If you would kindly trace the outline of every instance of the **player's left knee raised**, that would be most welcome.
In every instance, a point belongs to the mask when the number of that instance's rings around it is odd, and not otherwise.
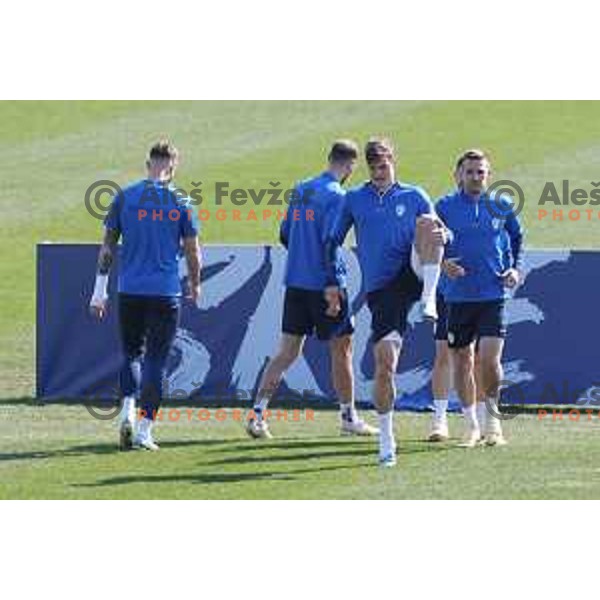
[[[432,215],[421,215],[416,219],[417,235],[429,237],[438,226],[436,218]]]
[[[423,214],[418,216],[416,220],[417,226],[423,227],[424,226],[433,228],[436,224],[438,220],[437,215],[429,214]]]
[[[417,218],[416,225],[416,238],[418,244],[425,244],[429,246],[439,246],[440,243],[434,233],[441,228],[441,224],[435,216],[431,215],[422,215]]]

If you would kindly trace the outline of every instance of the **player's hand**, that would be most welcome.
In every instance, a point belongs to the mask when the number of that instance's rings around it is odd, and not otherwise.
[[[337,317],[341,311],[341,304],[342,298],[340,289],[336,286],[328,286],[324,292],[324,297],[327,304],[326,315],[333,318]]]
[[[449,230],[445,227],[441,221],[437,220],[436,223],[436,227],[432,231],[432,241],[437,245],[443,246],[447,244],[450,238]]]
[[[520,275],[517,269],[512,268],[507,270],[501,274],[504,284],[508,288],[515,288],[519,283],[520,279]]]
[[[106,300],[96,298],[92,298],[90,301],[89,308],[91,316],[99,320],[102,320],[106,314],[107,310],[107,304]]]
[[[451,258],[443,260],[441,267],[444,272],[450,279],[456,279],[465,276],[466,272],[464,268],[457,262],[460,258]]]

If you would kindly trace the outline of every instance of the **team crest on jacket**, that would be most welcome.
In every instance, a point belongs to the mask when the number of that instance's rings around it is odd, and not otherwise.
[[[405,214],[406,208],[404,204],[400,204],[396,205],[396,213],[399,219],[400,218]]]

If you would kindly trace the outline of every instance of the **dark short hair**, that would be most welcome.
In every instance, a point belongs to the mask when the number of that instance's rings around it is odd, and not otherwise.
[[[358,159],[359,153],[359,149],[356,143],[350,140],[341,139],[334,142],[329,153],[328,158],[329,162],[334,163],[346,162],[346,161]]]
[[[388,139],[382,138],[371,138],[367,143],[365,147],[365,159],[368,164],[373,164],[383,158],[388,158],[393,160],[395,155],[393,144]]]
[[[153,161],[157,160],[160,161],[177,161],[178,155],[178,151],[172,143],[167,139],[161,139],[152,146],[148,154],[148,160]]]
[[[478,149],[469,149],[461,154],[456,161],[456,165],[455,170],[458,171],[467,160],[476,160],[481,161],[486,160],[489,164],[490,160],[489,157],[485,151]]]

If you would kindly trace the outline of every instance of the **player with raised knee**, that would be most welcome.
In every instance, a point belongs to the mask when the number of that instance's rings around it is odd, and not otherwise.
[[[505,196],[490,197],[486,191],[491,172],[489,157],[482,150],[469,150],[461,155],[457,163],[460,186],[458,190],[441,199],[436,206],[437,213],[452,232],[452,240],[446,250],[446,257],[452,260],[456,268],[454,276],[448,278],[445,296],[448,306],[448,345],[452,358],[454,383],[463,408],[465,431],[462,447],[475,447],[482,435],[487,445],[501,445],[505,443],[498,413],[498,405],[502,372],[501,358],[506,334],[506,300],[509,288],[513,288],[519,283],[523,249],[523,231],[511,199]],[[475,380],[475,346],[477,340],[481,375],[480,392],[483,396],[486,408],[483,422],[478,418],[476,406],[477,391]],[[508,236],[510,252],[504,250]]]
[[[440,274],[440,264],[448,232],[436,215],[428,195],[419,187],[397,181],[395,174],[395,159],[393,147],[389,141],[377,138],[369,141],[364,151],[370,174],[370,180],[347,193],[345,205],[329,235],[328,260],[333,275],[334,252],[344,241],[350,229],[354,227],[360,265],[369,308],[372,315],[372,334],[375,364],[374,401],[379,417],[380,430],[379,461],[383,467],[396,465],[396,443],[393,428],[393,413],[396,396],[395,378],[410,309],[419,299],[422,316],[427,319],[436,319],[435,300],[436,287]],[[331,305],[335,306],[337,289],[333,286],[329,291]]]
[[[334,269],[340,280],[341,292],[336,310],[330,310],[326,297],[328,278],[325,259],[326,236],[344,201],[345,191],[342,186],[355,169],[359,152],[355,142],[341,139],[334,143],[330,151],[326,170],[316,177],[301,182],[296,188],[285,219],[280,228],[280,240],[287,250],[284,305],[280,345],[275,356],[270,360],[261,378],[251,417],[247,422],[246,432],[253,438],[272,438],[266,417],[267,405],[279,386],[284,374],[301,354],[307,336],[316,333],[318,339],[329,343],[332,381],[340,406],[340,426],[342,434],[357,435],[375,435],[378,431],[358,416],[355,406],[353,366],[352,361],[352,335],[354,331],[345,283],[346,267],[340,255],[336,253]]]

